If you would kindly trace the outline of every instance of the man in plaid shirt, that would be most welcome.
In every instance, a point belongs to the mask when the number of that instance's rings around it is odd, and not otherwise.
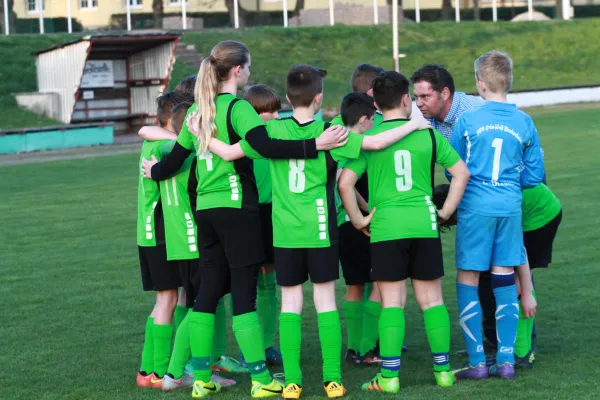
[[[417,106],[425,118],[429,119],[433,127],[439,131],[446,139],[450,140],[454,127],[460,116],[465,111],[483,105],[484,101],[480,97],[467,95],[463,92],[455,92],[455,88],[453,79],[451,75],[443,66],[439,65],[428,64],[423,66],[414,73],[411,78],[412,84]]]

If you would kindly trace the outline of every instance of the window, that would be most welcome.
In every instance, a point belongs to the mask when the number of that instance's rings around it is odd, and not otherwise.
[[[79,3],[80,9],[96,9],[98,6],[98,0],[79,0]]]
[[[39,11],[38,6],[39,8],[39,2],[41,1],[43,9],[45,10],[45,1],[42,0],[28,0],[26,2],[27,12],[30,13],[38,13]]]
[[[181,6],[182,3],[181,0],[168,0],[168,5],[171,6]],[[189,0],[186,0],[186,4],[189,4]]]
[[[142,8],[143,6],[143,0],[128,0],[130,8]],[[127,2],[127,0],[124,0],[123,3],[123,7],[126,8]]]

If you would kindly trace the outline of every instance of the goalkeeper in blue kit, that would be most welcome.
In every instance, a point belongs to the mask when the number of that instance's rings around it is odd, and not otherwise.
[[[507,95],[512,83],[512,60],[506,55],[497,51],[492,51],[478,58],[475,63],[475,75],[479,94],[487,101],[483,106],[463,113],[458,122],[452,135],[451,144],[461,156],[469,169],[471,176],[458,210],[458,220],[456,240],[457,289],[459,320],[470,363],[454,372],[457,379],[483,379],[494,376],[510,379],[514,377],[514,349],[519,311],[515,279],[515,267],[525,263],[521,219],[522,189],[536,186],[543,181],[544,167],[538,135],[532,119],[513,104],[507,103]],[[496,303],[496,324],[498,340],[498,350],[495,364],[487,369],[483,347],[481,323],[482,313],[478,295],[479,273],[491,269],[491,281]]]

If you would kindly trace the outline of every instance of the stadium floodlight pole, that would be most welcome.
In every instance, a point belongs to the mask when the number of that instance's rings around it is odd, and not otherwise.
[[[234,25],[235,29],[238,29],[239,27],[239,7],[238,0],[234,0]]]
[[[187,29],[187,9],[186,11],[187,4],[187,0],[181,0],[182,2],[182,29],[185,30]]]
[[[4,6],[4,19],[5,31],[5,35],[9,35],[9,24],[8,11],[8,7],[7,0],[4,0],[3,4]]]
[[[533,20],[533,0],[528,0],[528,20],[531,21]]]
[[[334,13],[334,0],[329,0],[330,20],[330,25],[333,26],[335,22]]]
[[[373,0],[374,16],[374,24],[377,25],[378,25],[379,21],[378,8],[379,10],[378,1],[379,0]]]
[[[493,22],[497,22],[497,0],[493,0],[492,2],[493,12]]]
[[[283,17],[284,27],[288,27],[288,15],[287,0],[283,0],[282,3],[283,13]]]
[[[40,34],[44,34],[44,26],[43,7],[44,5],[43,0],[38,0],[38,6],[39,16]]]
[[[71,5],[72,0],[67,0],[67,17],[68,29],[68,33],[71,34],[72,32],[72,12],[71,8],[72,4]]]
[[[415,0],[415,19],[417,23],[420,23],[420,0]]]
[[[455,0],[455,19],[458,24],[460,21],[460,0]]]
[[[393,47],[394,69],[397,72],[399,72],[399,55],[398,48],[399,44],[398,35],[398,0],[392,0],[392,14],[393,36]]]
[[[130,1],[132,0],[126,0],[126,5],[127,23],[127,31],[131,31],[131,18]]]

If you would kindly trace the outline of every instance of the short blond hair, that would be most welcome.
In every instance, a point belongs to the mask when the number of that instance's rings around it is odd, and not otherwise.
[[[484,82],[488,90],[494,93],[508,93],[511,89],[513,78],[513,63],[510,57],[501,51],[494,50],[484,54],[477,59],[474,64],[475,73],[478,80]]]

